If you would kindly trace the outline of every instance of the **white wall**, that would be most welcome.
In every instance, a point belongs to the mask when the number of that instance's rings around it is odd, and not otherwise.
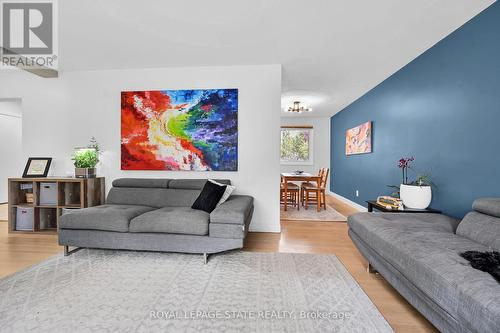
[[[291,172],[297,170],[302,170],[313,174],[317,174],[319,169],[325,167],[330,169],[330,118],[326,117],[281,117],[281,126],[292,125],[296,126],[299,125],[304,125],[313,126],[313,165],[281,165],[281,172]],[[329,180],[327,183],[327,188],[329,191]]]
[[[281,65],[254,66],[168,68],[158,69],[94,71],[63,72],[58,79],[44,79],[22,72],[2,73],[0,80],[0,97],[19,96],[23,97],[23,154],[54,157],[50,175],[65,175],[72,172],[73,168],[70,158],[74,147],[85,145],[92,135],[97,138],[104,152],[98,173],[106,178],[108,189],[113,179],[123,177],[209,178],[229,178],[237,187],[237,193],[253,195],[255,199],[255,212],[250,229],[256,231],[279,232],[279,144],[281,73]],[[195,88],[239,88],[239,167],[237,172],[210,172],[120,171],[120,92],[126,90],[197,89]]]
[[[8,201],[7,179],[11,177],[20,177],[23,171],[22,150],[22,120],[21,99],[0,99],[0,154],[1,158],[0,169],[0,204]]]

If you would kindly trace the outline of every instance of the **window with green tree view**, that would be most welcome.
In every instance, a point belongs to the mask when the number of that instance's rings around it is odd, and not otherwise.
[[[313,164],[312,151],[312,133],[313,129],[311,128],[281,127],[281,164],[298,165],[309,165]]]

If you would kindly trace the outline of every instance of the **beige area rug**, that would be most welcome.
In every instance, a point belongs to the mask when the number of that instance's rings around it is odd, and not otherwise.
[[[34,332],[38,333],[121,332],[163,332],[239,332],[256,333],[265,332],[394,333],[381,314],[338,259],[333,255],[233,252],[211,256],[205,266],[201,255],[83,249],[67,257],[58,255],[0,281],[0,332]]]
[[[318,213],[316,207],[310,206],[307,210],[303,207],[300,207],[300,210],[297,210],[296,207],[288,207],[286,212],[281,204],[281,206],[280,219],[286,221],[304,221],[327,222],[343,222],[347,221],[346,217],[341,214],[330,206],[328,204],[325,211],[322,207]]]

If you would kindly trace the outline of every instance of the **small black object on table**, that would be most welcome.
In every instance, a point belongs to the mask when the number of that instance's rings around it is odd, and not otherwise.
[[[390,209],[387,208],[376,201],[374,200],[368,200],[370,201],[366,201],[368,205],[368,212],[373,212],[373,208],[383,212],[392,213],[434,213],[438,214],[442,213],[441,211],[434,209],[430,208],[424,209],[414,209],[405,207],[404,210]]]

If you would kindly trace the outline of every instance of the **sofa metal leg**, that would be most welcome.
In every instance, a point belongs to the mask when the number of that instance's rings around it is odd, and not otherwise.
[[[208,254],[207,253],[203,253],[204,263],[205,264],[207,264],[208,260]]]
[[[64,256],[68,256],[73,253],[79,251],[81,248],[78,247],[72,250],[69,250],[69,246],[64,246]]]
[[[367,272],[370,273],[376,274],[379,272],[369,263],[368,262],[367,268]]]

